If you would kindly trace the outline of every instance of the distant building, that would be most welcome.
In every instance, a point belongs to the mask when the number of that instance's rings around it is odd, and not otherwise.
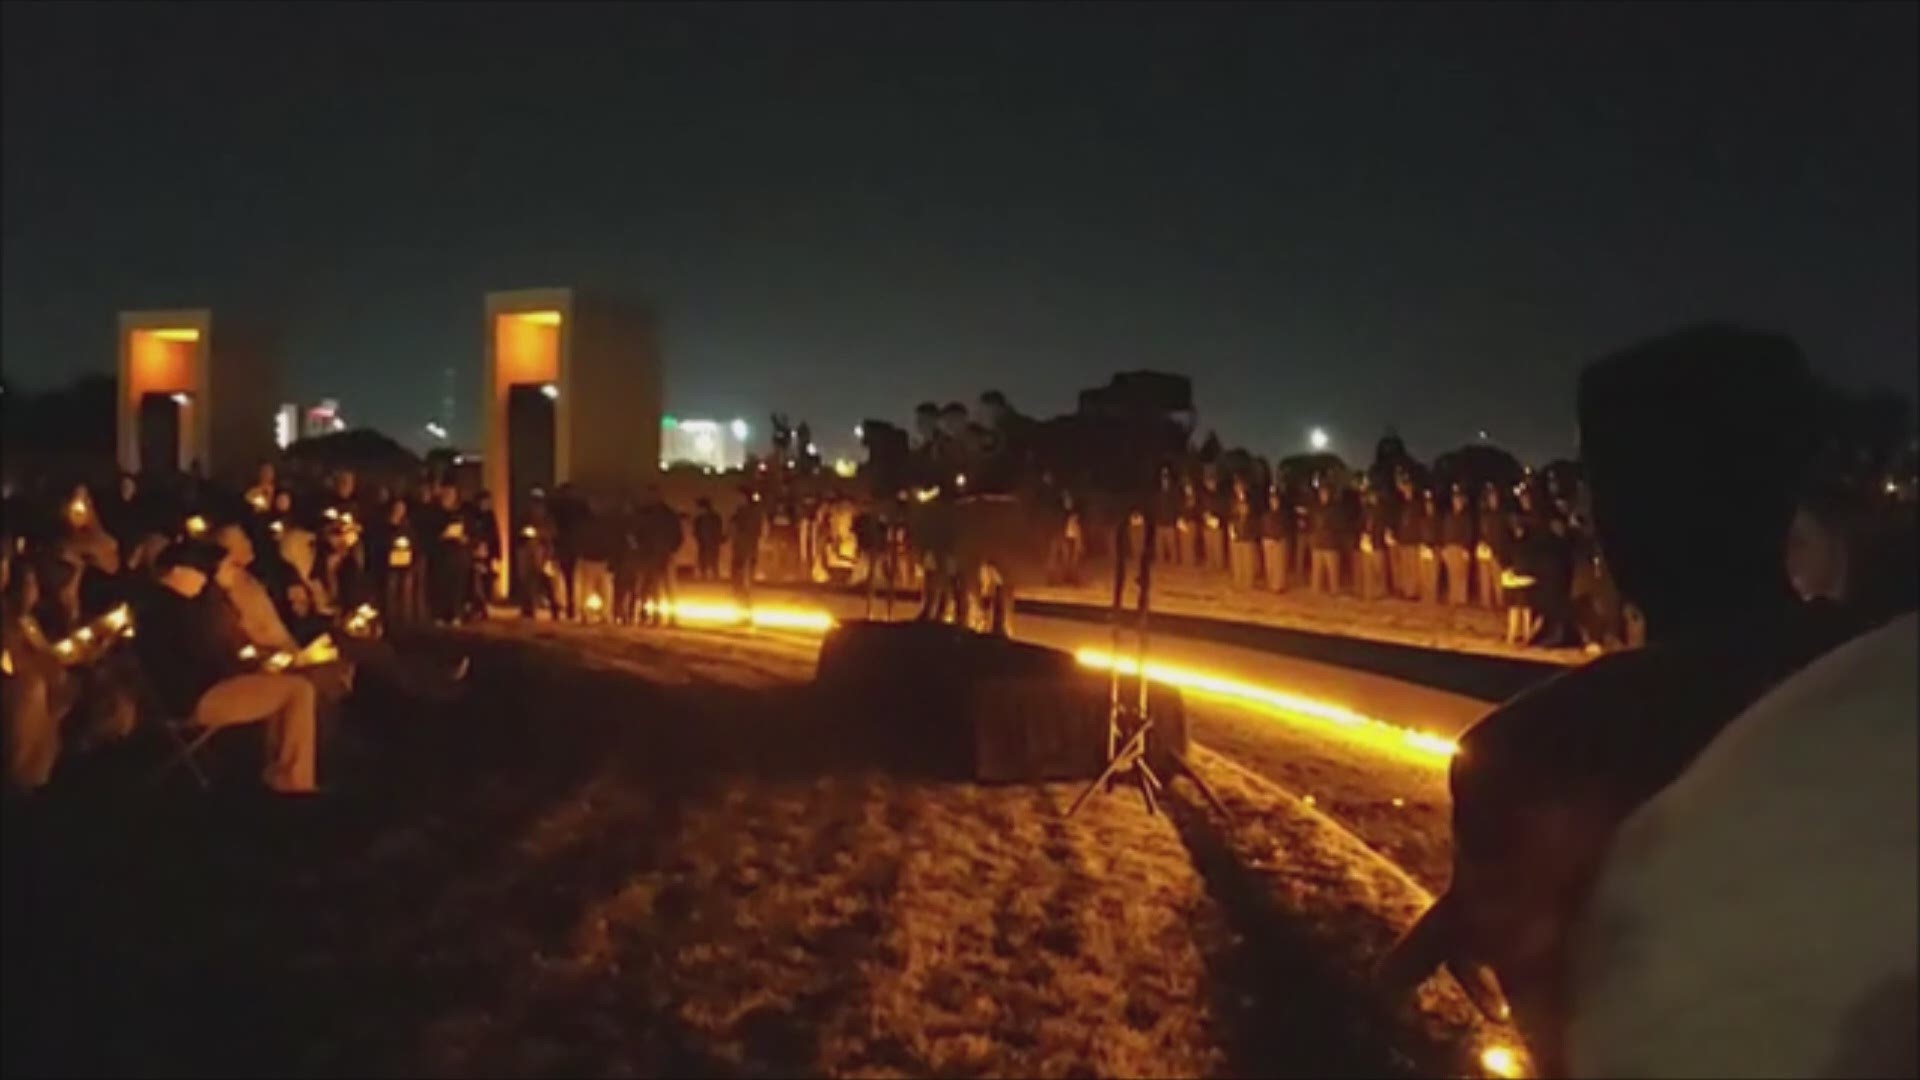
[[[292,403],[282,403],[275,412],[274,421],[274,440],[277,447],[284,450],[298,438],[299,430],[299,407]]]
[[[306,409],[301,427],[301,438],[309,438],[321,436],[344,430],[346,426],[338,401],[334,399],[325,399]]]
[[[681,419],[666,415],[662,419],[661,466],[666,467],[682,464],[690,464],[719,471],[744,467],[750,430],[745,421],[738,419],[727,422],[705,419]]]

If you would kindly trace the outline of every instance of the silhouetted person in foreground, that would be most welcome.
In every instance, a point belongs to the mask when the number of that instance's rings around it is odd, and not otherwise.
[[[1770,687],[1846,635],[1846,626],[1793,596],[1781,556],[1793,508],[1793,484],[1809,452],[1808,371],[1796,345],[1784,337],[1710,325],[1689,329],[1633,347],[1589,366],[1579,383],[1579,426],[1599,538],[1624,596],[1646,613],[1648,647],[1602,657],[1511,700],[1465,734],[1451,769],[1455,866],[1450,889],[1395,949],[1382,969],[1389,986],[1409,988],[1444,964],[1483,1008],[1493,1009],[1492,975],[1544,1076],[1562,1073],[1568,934],[1615,829],[1628,814],[1670,782],[1721,729]],[[1740,456],[1709,497],[1671,479],[1671,462],[1723,458],[1730,449]]]
[[[697,501],[697,511],[692,524],[692,529],[696,545],[696,579],[704,581],[718,580],[720,575],[720,550],[725,538],[726,529],[723,521],[713,506],[711,500],[703,497]]]

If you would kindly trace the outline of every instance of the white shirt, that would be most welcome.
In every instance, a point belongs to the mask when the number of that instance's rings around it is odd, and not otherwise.
[[[1776,687],[1727,728],[1677,781],[1633,815],[1616,838],[1575,936],[1567,1057],[1572,1076],[1616,1077],[1913,1075],[1916,1067],[1916,920],[1920,918],[1920,825],[1916,824],[1920,719],[1916,719],[1916,618],[1910,613],[1831,651]]]

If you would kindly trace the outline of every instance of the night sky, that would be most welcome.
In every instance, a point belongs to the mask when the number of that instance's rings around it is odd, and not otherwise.
[[[685,415],[809,417],[828,451],[850,449],[854,421],[999,387],[1025,412],[1052,414],[1116,369],[1150,366],[1194,375],[1203,425],[1262,454],[1296,452],[1316,423],[1353,459],[1391,422],[1423,456],[1469,441],[1479,428],[1533,460],[1572,450],[1571,379],[1585,358],[1687,320],[1733,317],[1796,333],[1822,371],[1847,384],[1913,386],[1916,351],[1916,6],[1285,6],[663,7],[27,5],[4,4],[4,361],[7,378],[34,387],[113,365],[113,313],[125,308],[240,305],[283,321],[288,399],[339,396],[352,420],[411,435],[438,408],[443,368],[458,368],[458,437],[473,438],[484,290],[603,283],[649,297],[662,313],[669,409]]]

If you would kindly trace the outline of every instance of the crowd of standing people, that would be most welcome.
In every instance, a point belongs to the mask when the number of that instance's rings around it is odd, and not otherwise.
[[[1584,486],[1578,478],[1528,472],[1516,483],[1422,482],[1409,467],[1394,469],[1390,485],[1376,485],[1372,473],[1319,472],[1297,489],[1274,481],[1263,486],[1240,477],[1221,484],[1209,470],[1196,480],[1163,470],[1156,502],[1156,562],[1216,575],[1236,591],[1352,597],[1364,601],[1391,599],[1452,608],[1477,608],[1506,613],[1508,642],[1553,647],[1613,648],[1629,643],[1636,635],[1634,622],[1614,588],[1584,509]]]

